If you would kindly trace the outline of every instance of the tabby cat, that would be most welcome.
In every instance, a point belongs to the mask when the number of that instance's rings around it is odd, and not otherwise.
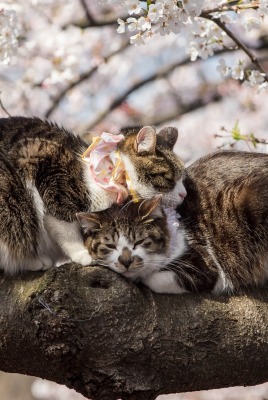
[[[97,263],[104,265],[134,281],[141,281],[155,292],[168,293],[198,292],[208,290],[216,293],[237,291],[243,287],[251,285],[261,285],[268,279],[268,155],[263,154],[231,151],[222,151],[204,157],[195,162],[186,169],[185,185],[188,193],[186,198],[178,209],[180,217],[178,226],[167,209],[161,207],[159,198],[120,207],[115,205],[109,210],[93,214],[79,214],[78,217],[83,228],[85,245]]]
[[[0,202],[1,233],[0,244],[0,266],[11,273],[21,269],[45,269],[53,265],[59,258],[64,257],[83,265],[89,265],[93,260],[84,247],[79,225],[75,216],[77,212],[102,210],[111,206],[117,199],[117,194],[103,189],[93,179],[88,164],[80,157],[88,147],[82,139],[54,124],[35,118],[12,117],[0,119],[0,140],[1,146],[0,161],[2,165],[0,177],[0,186],[6,189],[1,193]],[[177,140],[178,132],[174,127],[161,130],[157,135],[153,127],[144,127],[140,129],[129,129],[117,147],[134,190],[139,196],[147,198],[159,193],[163,194],[165,201],[175,204],[180,204],[186,194],[182,181],[184,167],[172,150]]]

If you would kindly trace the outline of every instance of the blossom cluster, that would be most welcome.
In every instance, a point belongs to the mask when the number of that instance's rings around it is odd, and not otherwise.
[[[140,44],[144,43],[146,38],[151,36],[155,33],[158,33],[163,36],[172,33],[179,33],[181,30],[188,22],[201,14],[204,1],[202,0],[182,0],[182,1],[179,7],[176,0],[162,0],[152,4],[146,3],[145,9],[141,6],[145,3],[137,0],[127,0],[124,4],[130,15],[137,14],[143,14],[139,18],[131,17],[125,21],[119,18],[118,20],[119,26],[117,31],[120,33],[124,33],[127,25],[130,32],[139,31],[135,35],[131,36],[130,41],[133,44]]]
[[[221,58],[217,67],[217,69],[223,78],[227,78],[230,74],[232,78],[238,80],[244,80],[243,85],[251,87],[258,86],[258,92],[267,89],[268,85],[267,78],[266,74],[257,70],[244,70],[243,61],[239,60],[237,64],[231,67],[226,65],[226,61],[222,58]]]
[[[130,43],[136,45],[144,44],[151,37],[156,34],[164,36],[172,33],[177,34],[182,32],[186,39],[186,52],[189,56],[192,62],[199,58],[206,59],[210,56],[214,55],[215,51],[230,47],[230,39],[228,35],[229,30],[222,27],[231,24],[235,24],[248,32],[255,28],[259,28],[268,14],[268,0],[237,2],[237,5],[231,6],[228,1],[218,1],[213,8],[210,1],[210,10],[208,7],[205,0],[159,0],[152,3],[151,1],[127,0],[121,3],[127,10],[130,16],[125,20],[118,18],[118,33],[125,33],[128,29],[132,34],[130,37]],[[267,75],[264,71],[254,70],[244,70],[244,61],[239,60],[238,64],[232,67],[227,66],[222,58],[217,69],[223,77],[231,76],[235,79],[243,80],[250,86],[258,86],[259,91],[267,88]]]
[[[16,53],[18,46],[18,35],[19,33],[18,24],[15,11],[6,9],[0,8],[0,61],[5,63],[9,63],[12,56]]]

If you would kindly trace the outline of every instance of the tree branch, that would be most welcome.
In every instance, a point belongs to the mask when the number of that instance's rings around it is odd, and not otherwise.
[[[190,104],[180,104],[180,105],[177,111],[172,113],[167,113],[166,115],[162,116],[158,116],[156,115],[152,121],[148,120],[142,125],[151,125],[156,127],[160,125],[162,125],[169,122],[170,121],[178,118],[184,114],[194,111],[198,109],[214,102],[219,102],[222,98],[223,97],[219,94],[218,90],[213,90],[208,99],[199,98],[194,101],[189,103]]]
[[[222,29],[234,42],[238,47],[239,48],[245,53],[261,72],[265,73],[267,80],[267,73],[266,71],[261,64],[258,59],[250,49],[234,34],[232,32],[226,25],[226,24],[221,21],[220,18],[216,18],[212,16],[207,15],[203,17],[205,18],[212,21]]]
[[[180,392],[238,385],[254,385],[268,380],[268,312],[268,290],[253,291],[242,296],[222,297],[188,295],[154,295],[149,289],[132,284],[113,272],[99,267],[82,267],[75,265],[67,265],[41,273],[29,273],[15,277],[1,275],[0,310],[0,368],[4,371],[38,376],[64,384],[94,400],[150,400],[162,393]]]
[[[72,82],[61,91],[58,95],[54,97],[53,102],[49,109],[46,111],[45,116],[48,119],[55,110],[59,104],[60,102],[68,92],[83,82],[88,79],[98,70],[99,66],[100,65],[98,65],[81,74],[77,80]],[[127,41],[118,49],[113,52],[107,56],[103,58],[103,62],[108,62],[111,58],[119,53],[124,51],[130,45],[129,41]]]
[[[91,14],[88,6],[86,2],[86,0],[80,0],[81,5],[84,10],[85,13],[88,21],[90,25],[95,25],[96,21],[95,20]]]
[[[135,83],[131,86],[124,92],[111,102],[110,106],[105,110],[99,114],[93,122],[88,125],[85,131],[89,131],[93,128],[99,123],[113,111],[121,105],[129,96],[131,94],[142,87],[156,80],[165,78],[176,69],[191,62],[189,57],[177,63],[170,65],[159,71],[140,81]],[[198,108],[206,103],[199,99],[195,102],[193,102],[193,107],[186,105],[181,105],[181,107],[176,114],[175,117]],[[218,93],[212,96],[216,101],[219,100],[219,94]],[[158,125],[163,122],[157,122],[157,117],[155,121],[156,125]],[[165,122],[171,118],[162,120]],[[217,52],[218,55],[220,52]],[[198,104],[198,106],[195,105]]]
[[[0,93],[0,107],[7,116],[10,117],[11,115],[7,110],[2,101],[1,96],[1,90]]]
[[[258,9],[259,5],[259,1],[253,1],[249,4],[239,4],[239,1],[235,1],[236,4],[227,4],[211,9],[203,10],[200,16],[200,17],[204,17],[211,16],[210,14],[222,12],[227,12],[229,11],[236,12],[249,9]]]

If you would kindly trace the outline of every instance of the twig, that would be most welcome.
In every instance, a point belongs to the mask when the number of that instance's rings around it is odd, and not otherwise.
[[[143,80],[137,83],[132,86],[125,92],[120,96],[115,99],[110,105],[108,109],[104,110],[88,127],[87,125],[86,131],[89,131],[99,123],[126,100],[131,93],[137,90],[147,84],[157,79],[161,79],[167,76],[177,68],[186,64],[191,61],[187,58],[180,62],[172,65],[160,72],[158,72]],[[208,103],[199,102],[201,101],[199,100],[196,102],[194,102],[190,105],[185,106],[181,105],[181,108],[178,113],[170,115],[161,120],[154,121],[153,125],[158,125],[177,117],[182,114],[192,111],[203,106]],[[222,97],[218,93],[213,96],[213,101],[217,101]]]
[[[212,9],[203,10],[200,16],[205,18],[207,16],[214,13],[230,11],[237,12],[241,10],[253,9],[257,9],[259,6],[259,1],[255,1],[250,4],[243,4],[229,5],[229,4],[218,7],[216,7]]]
[[[10,117],[11,115],[7,110],[3,104],[1,97],[2,92],[0,92],[0,106],[5,113]]]
[[[267,80],[267,73],[261,64],[258,59],[250,49],[234,35],[230,29],[219,19],[221,18],[215,18],[211,15],[207,15],[203,17],[205,18],[212,21],[220,27],[236,44],[239,48],[245,52],[250,59],[257,67],[261,72],[265,73]]]
[[[50,116],[59,104],[63,97],[72,89],[83,82],[88,79],[98,70],[99,66],[98,65],[87,71],[83,73],[82,73],[76,81],[72,82],[64,89],[53,99],[53,103],[50,108],[46,111],[45,116],[47,118],[51,117]],[[110,58],[111,58],[122,51],[123,51],[130,45],[129,41],[126,41],[121,47],[110,54],[103,59],[104,62],[108,62]]]
[[[263,144],[267,145],[268,144],[268,140],[266,139],[259,139],[254,136],[254,139],[253,139],[249,136],[251,135],[243,135],[240,140],[248,141],[252,142],[254,140],[254,143],[259,144]],[[214,137],[217,138],[228,138],[233,139],[233,136],[231,135],[226,135],[214,134]],[[239,140],[234,140],[234,143],[238,141]]]
[[[87,19],[90,24],[91,25],[95,25],[96,21],[95,20],[91,14],[87,4],[86,5],[86,0],[80,0],[80,2],[83,8],[86,15]]]

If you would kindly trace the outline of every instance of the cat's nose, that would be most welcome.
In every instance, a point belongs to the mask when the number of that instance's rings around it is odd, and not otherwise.
[[[180,198],[183,200],[187,195],[186,189],[185,191],[180,191],[179,194]]]
[[[127,270],[133,261],[133,257],[129,258],[126,258],[122,256],[119,256],[118,260]]]
[[[130,250],[127,248],[123,248],[122,254],[118,257],[118,260],[127,270],[131,264],[132,264],[133,260],[132,254]]]

